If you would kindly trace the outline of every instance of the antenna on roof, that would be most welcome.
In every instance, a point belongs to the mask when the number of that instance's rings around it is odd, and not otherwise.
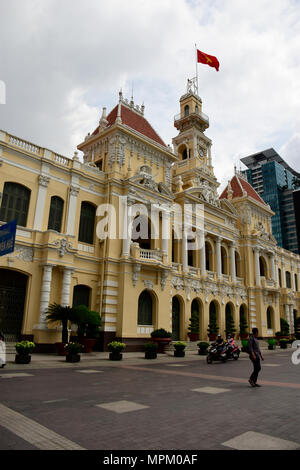
[[[132,91],[130,105],[132,108],[134,106],[133,91],[133,81],[132,84]]]

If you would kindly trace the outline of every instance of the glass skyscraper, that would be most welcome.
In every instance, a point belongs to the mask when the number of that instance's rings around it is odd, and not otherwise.
[[[272,219],[272,228],[273,234],[277,241],[278,245],[288,250],[299,253],[300,244],[297,235],[297,225],[300,226],[300,218],[299,211],[296,210],[295,195],[295,190],[300,184],[300,174],[291,168],[289,166],[272,147],[261,152],[240,159],[249,168],[243,171],[247,176],[248,181],[275,213]]]

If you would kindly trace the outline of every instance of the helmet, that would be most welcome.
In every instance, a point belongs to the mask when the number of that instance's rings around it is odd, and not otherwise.
[[[221,337],[223,335],[219,334],[218,333],[218,337]]]

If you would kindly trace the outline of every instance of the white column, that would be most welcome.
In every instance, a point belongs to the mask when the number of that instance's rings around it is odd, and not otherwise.
[[[282,263],[282,287],[285,288],[286,288],[286,278],[285,263]]]
[[[46,323],[46,312],[48,308],[50,299],[51,285],[52,275],[52,271],[53,265],[43,265],[43,274],[41,291],[40,304],[40,310],[38,327],[41,328],[47,328]]]
[[[123,210],[124,210],[123,227],[123,231],[125,236],[122,241],[122,257],[126,257],[125,258],[129,257],[130,253],[131,233],[132,228],[131,219],[131,207],[132,206],[126,205]]]
[[[36,205],[35,211],[35,215],[34,220],[33,229],[38,230],[42,230],[43,226],[42,227],[45,207],[45,203],[47,191],[47,189],[50,179],[48,176],[43,175],[39,175],[38,180],[39,186]]]
[[[236,270],[235,253],[235,245],[233,242],[230,246],[230,269],[231,279],[234,284],[236,281]]]
[[[163,212],[162,215],[162,251],[167,257],[168,258],[168,251],[170,235],[170,231],[169,214],[168,212]],[[167,258],[167,261],[168,263],[168,259]]]
[[[222,278],[222,273],[221,254],[221,237],[217,237],[216,242],[216,264],[217,278],[220,279]]]
[[[294,269],[292,266],[291,273],[291,283],[292,289],[295,293],[296,290],[295,279],[295,274]]]
[[[293,309],[294,311],[293,305],[290,305],[290,334],[294,334],[295,330],[294,329],[294,320]]]
[[[276,259],[274,260],[275,264],[275,283],[276,283],[275,287],[278,288],[279,286],[279,279],[278,264],[278,259]]]
[[[77,197],[79,192],[79,188],[72,186],[70,186],[69,195],[68,215],[67,216],[67,227],[66,231],[67,235],[75,235],[74,230],[75,232],[75,222],[76,216],[77,210],[76,212],[77,201]],[[80,216],[80,211],[79,214]]]
[[[274,252],[273,254],[272,252],[270,256],[271,270],[271,279],[274,281],[276,281],[275,263],[275,261]]]
[[[66,306],[70,305],[70,293],[71,279],[71,275],[74,270],[73,268],[65,267],[63,269],[63,277],[61,295],[61,302],[60,302],[62,306]]]
[[[290,313],[290,306],[287,304],[284,305],[285,309],[286,320],[288,323],[290,328],[290,332],[291,332],[291,328]]]
[[[259,255],[260,253],[258,248],[256,247],[254,248],[255,266],[255,272],[256,286],[260,287],[261,285],[260,270]]]
[[[205,242],[205,233],[202,232],[201,235],[201,239],[200,244],[201,242],[200,257],[200,264],[201,274],[202,276],[206,276],[207,272],[206,271],[206,261]]]
[[[188,262],[187,243],[187,236],[184,228],[183,227],[182,238],[182,258],[183,272],[186,272],[188,269]]]

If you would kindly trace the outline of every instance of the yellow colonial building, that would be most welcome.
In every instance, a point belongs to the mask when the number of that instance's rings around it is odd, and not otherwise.
[[[216,315],[220,333],[224,333],[227,315],[232,315],[238,332],[241,312],[246,316],[250,328],[257,326],[262,337],[273,336],[280,328],[280,316],[288,321],[291,333],[300,307],[299,279],[300,273],[300,257],[277,246],[271,231],[271,209],[237,171],[220,196],[211,158],[212,141],[205,134],[210,119],[203,113],[201,99],[188,81],[187,91],[180,99],[180,112],[174,119],[177,135],[173,140],[173,148],[166,145],[144,116],[144,106],[139,107],[119,94],[119,101],[108,115],[104,107],[97,128],[78,145],[82,158],[75,152],[73,158],[68,158],[0,130],[0,225],[17,218],[18,222],[15,251],[0,258],[0,328],[11,342],[20,337],[34,340],[40,350],[51,351],[55,342],[60,341],[61,332],[46,325],[45,316],[49,303],[57,302],[63,305],[84,304],[101,315],[103,325],[100,347],[104,349],[114,337],[125,342],[128,350],[139,349],[155,328],[164,328],[172,333],[174,339],[186,340],[191,312],[198,311],[200,318],[199,338],[206,340],[210,316]],[[133,237],[132,230],[138,233],[143,219],[148,221],[149,233]],[[181,208],[190,233],[175,222]],[[100,230],[105,226],[109,227],[109,237]],[[156,225],[150,214],[156,213]],[[158,232],[153,236],[153,225]]]

